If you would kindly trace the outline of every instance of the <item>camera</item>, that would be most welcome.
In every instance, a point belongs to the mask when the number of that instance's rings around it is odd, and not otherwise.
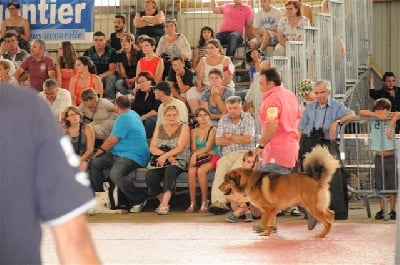
[[[318,128],[317,130],[314,126],[313,128],[310,132],[309,137],[312,138],[324,138],[324,133],[322,128]]]
[[[163,53],[159,56],[165,61],[170,61],[172,58],[172,56],[167,53]]]

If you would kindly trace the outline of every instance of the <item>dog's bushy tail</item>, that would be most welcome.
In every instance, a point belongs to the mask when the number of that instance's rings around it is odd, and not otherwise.
[[[317,180],[322,184],[328,184],[331,180],[336,169],[340,166],[339,161],[332,156],[329,152],[327,148],[320,145],[318,145],[313,148],[311,152],[306,154],[303,163],[303,167],[306,173],[310,172],[310,175]]]

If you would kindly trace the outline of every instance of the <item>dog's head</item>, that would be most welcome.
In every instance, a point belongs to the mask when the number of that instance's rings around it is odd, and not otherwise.
[[[110,203],[108,195],[106,192],[96,192],[96,201],[98,205],[103,205],[101,206],[107,207]]]
[[[245,188],[247,181],[248,177],[251,175],[252,169],[239,168],[229,171],[225,176],[224,181],[219,187],[220,190],[226,195],[228,195],[234,192],[243,192]]]

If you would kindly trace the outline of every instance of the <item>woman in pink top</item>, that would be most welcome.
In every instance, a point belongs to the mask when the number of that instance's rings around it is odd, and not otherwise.
[[[144,57],[140,59],[137,66],[136,75],[137,75],[141,72],[150,72],[155,78],[156,82],[162,81],[162,77],[164,69],[164,64],[162,59],[156,55],[154,51],[156,44],[156,42],[154,38],[149,37],[143,39],[142,42],[141,46]]]
[[[69,84],[71,79],[76,73],[75,67],[74,67],[77,55],[74,47],[70,41],[64,41],[59,44],[58,50],[58,59],[56,65],[57,81],[59,86],[64,89],[69,90]]]

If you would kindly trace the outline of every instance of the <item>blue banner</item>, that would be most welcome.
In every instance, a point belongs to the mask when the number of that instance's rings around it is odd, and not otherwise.
[[[94,0],[38,0],[20,0],[19,2],[21,6],[20,15],[30,21],[31,27],[31,39],[54,40],[84,40],[86,37],[86,33],[93,33],[94,4]],[[9,16],[7,6],[10,0],[0,0],[1,5],[0,16],[1,22]]]

